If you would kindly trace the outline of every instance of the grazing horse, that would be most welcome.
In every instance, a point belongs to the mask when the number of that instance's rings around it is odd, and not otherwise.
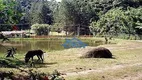
[[[43,63],[43,53],[46,53],[41,50],[30,50],[32,51],[28,51],[25,56],[25,62],[28,63],[31,57],[33,62],[33,57],[36,56],[37,56],[39,61],[40,59]]]

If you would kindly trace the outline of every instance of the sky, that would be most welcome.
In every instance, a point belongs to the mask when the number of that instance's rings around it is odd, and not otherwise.
[[[61,2],[61,0],[56,0],[57,2]]]

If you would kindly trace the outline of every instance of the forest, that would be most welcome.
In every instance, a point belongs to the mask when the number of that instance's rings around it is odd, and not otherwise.
[[[55,0],[8,0],[0,0],[0,31],[9,31],[13,30],[13,25],[17,25],[19,30],[24,29],[30,29],[30,25],[31,26],[38,23],[39,24],[46,24],[51,25],[53,29],[51,30],[55,31],[60,30],[64,30],[69,32],[69,35],[77,35],[77,34],[81,35],[85,35],[102,36],[117,37],[123,35],[127,35],[127,39],[130,39],[131,36],[139,37],[137,38],[141,39],[142,31],[142,0],[62,0],[60,3]]]

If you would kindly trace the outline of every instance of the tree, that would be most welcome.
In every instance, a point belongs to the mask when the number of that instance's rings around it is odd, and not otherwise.
[[[50,25],[46,24],[35,24],[31,26],[31,29],[35,31],[37,35],[48,35],[50,30],[48,29],[50,29]]]
[[[44,23],[48,24],[52,24],[53,22],[53,17],[52,12],[48,6],[48,5],[45,4],[48,2],[40,1],[36,1],[38,2],[33,2],[31,6],[31,8],[29,14],[29,20],[31,24],[39,23],[40,24],[44,24]]]
[[[88,26],[90,22],[90,19],[97,14],[93,13],[93,10],[91,10],[91,6],[90,6],[87,4],[88,2],[84,0],[85,1],[75,0],[62,0],[61,4],[64,9],[63,10],[64,19],[66,27],[64,28],[68,28],[70,32],[74,32],[75,35],[77,33],[77,29],[79,28],[81,29],[80,32],[82,34],[89,34],[89,30]],[[86,30],[84,33],[83,30]]]
[[[113,9],[109,11],[104,15],[99,18],[101,19],[95,22],[92,22],[91,25],[94,31],[95,31],[95,35],[100,34],[101,35],[105,35],[103,34],[108,35],[117,35],[120,30],[123,30],[121,29],[123,24],[122,21],[124,14],[124,13],[121,9],[117,8],[119,9]]]
[[[11,30],[12,29],[12,25],[10,24],[18,24],[20,21],[20,19],[22,15],[18,10],[17,7],[17,2],[13,0],[0,0],[0,7],[1,5],[0,12],[0,18],[1,16],[0,21],[0,25],[1,23],[0,28],[1,32],[3,30]]]
[[[123,10],[123,8],[115,8],[110,10],[100,18],[100,20],[92,22],[90,25],[92,26],[90,27],[91,31],[95,34],[94,35],[100,34],[98,35],[110,35],[115,36],[119,34],[124,33],[129,35],[128,37],[129,39],[131,34],[132,35],[138,34],[137,31],[137,29],[136,28],[138,23],[142,23],[142,21],[141,16],[142,18],[141,12],[142,12],[141,8],[134,8],[128,7],[128,9],[127,10]]]

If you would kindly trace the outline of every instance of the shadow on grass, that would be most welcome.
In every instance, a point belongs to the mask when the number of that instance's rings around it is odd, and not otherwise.
[[[98,59],[118,59],[115,57],[111,57],[113,58],[95,58]],[[92,57],[91,58],[79,57],[81,59],[96,59]]]
[[[8,68],[12,68],[21,67],[25,65],[26,64],[22,61],[18,59],[14,58],[0,58],[0,67]]]
[[[39,68],[50,67],[50,65],[58,64],[56,63],[58,62],[48,63],[43,62],[43,63],[39,61],[35,60],[32,62],[30,61],[29,63],[25,63],[25,62],[16,58],[0,58],[0,68],[11,68],[24,67],[28,67]]]
[[[32,62],[30,62],[27,64],[29,68],[30,67],[37,68],[41,68],[50,67],[50,65],[53,65],[58,63],[56,62],[49,63],[43,62],[44,63],[37,61],[34,60],[32,64]]]

